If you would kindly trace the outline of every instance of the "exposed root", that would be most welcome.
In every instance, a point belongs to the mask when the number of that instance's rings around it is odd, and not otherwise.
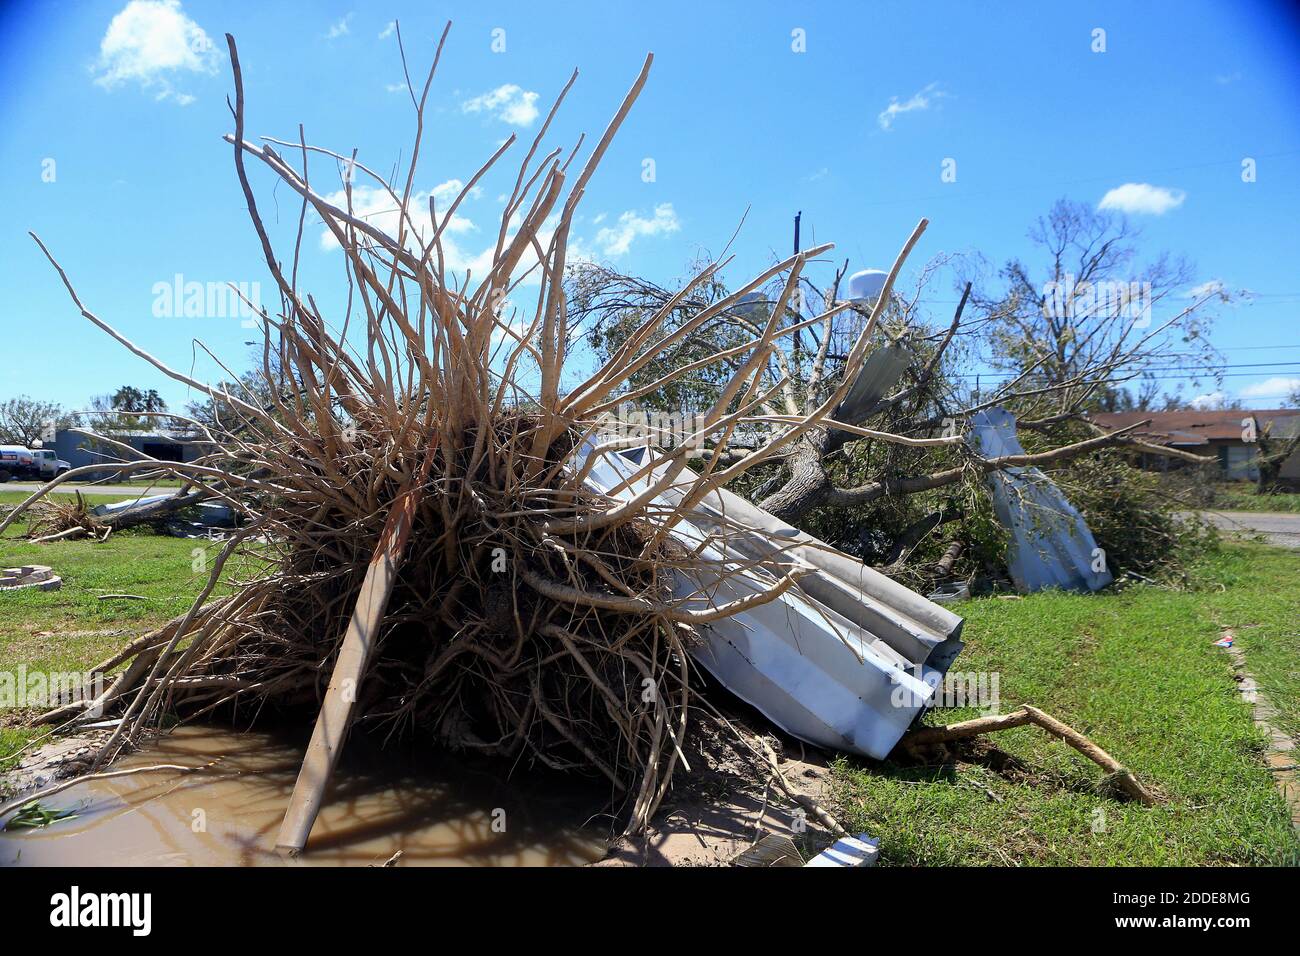
[[[261,372],[253,380],[214,387],[165,366],[86,308],[64,270],[37,238],[83,316],[158,371],[208,396],[210,451],[194,462],[127,461],[115,468],[172,474],[241,512],[240,528],[211,555],[205,584],[189,612],[104,662],[112,682],[96,699],[45,714],[44,721],[86,720],[109,711],[122,716],[96,766],[178,715],[282,713],[308,724],[319,711],[362,581],[395,500],[414,486],[420,489],[408,542],[351,713],[367,729],[424,734],[451,745],[606,778],[632,832],[644,829],[681,763],[694,682],[688,646],[699,638],[692,627],[778,598],[799,576],[775,555],[740,566],[676,544],[668,530],[708,492],[825,422],[860,369],[889,286],[846,359],[843,379],[815,412],[770,423],[773,442],[722,471],[689,472],[684,451],[650,452],[626,493],[594,493],[584,479],[590,446],[602,442],[602,416],[645,362],[764,282],[783,275],[787,302],[806,262],[831,248],[823,245],[794,255],[665,335],[669,308],[650,314],[627,346],[576,388],[561,389],[569,336],[563,281],[569,230],[584,188],[647,77],[650,57],[581,171],[570,170],[578,149],[539,151],[550,116],[525,156],[504,209],[497,246],[484,276],[459,275],[448,269],[441,238],[461,200],[514,142],[511,136],[444,210],[412,201],[431,70],[422,93],[411,87],[418,134],[410,165],[398,186],[352,158],[301,143],[245,141],[244,90],[234,40],[228,37],[235,83],[233,151],[236,171],[280,301],[278,313],[262,312]],[[341,247],[349,311],[329,322],[274,249],[246,169],[250,162],[301,199],[296,251],[309,213]],[[722,460],[732,434],[766,398],[757,387],[786,312],[779,308],[733,369],[718,401],[697,426]],[[349,198],[353,176],[368,178],[391,198],[397,221],[391,234],[326,198],[318,183],[344,163]],[[718,606],[712,595],[733,574],[758,583],[745,599]],[[522,319],[514,302],[536,304]],[[658,493],[672,487],[673,507]]]
[[[31,508],[32,515],[28,527],[27,536],[35,543],[46,543],[88,536],[98,539],[106,538],[111,529],[93,515],[81,492],[77,490],[72,501],[63,501],[46,498]]]

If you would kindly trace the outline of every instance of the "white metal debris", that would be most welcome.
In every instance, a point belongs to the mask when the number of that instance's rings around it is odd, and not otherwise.
[[[702,556],[731,570],[761,555],[791,568],[799,564],[815,568],[777,600],[700,628],[708,643],[692,653],[696,660],[730,690],[789,733],[817,745],[883,759],[915,719],[929,707],[944,673],[960,650],[961,618],[847,555],[782,522],[734,494],[720,489],[710,494],[671,530],[674,537],[691,548],[703,546]],[[723,604],[767,588],[774,582],[749,568],[707,581],[680,576],[674,588],[678,597]],[[585,479],[589,490],[606,495],[634,474],[644,460],[645,448],[600,454]],[[629,501],[658,479],[654,472],[612,495]],[[667,509],[681,498],[671,491],[662,496]],[[582,459],[594,452],[590,443],[579,452]]]
[[[869,867],[875,865],[879,857],[879,839],[871,837],[864,833],[854,837],[846,837],[839,840],[803,865],[807,867]]]
[[[1030,593],[1049,588],[1096,591],[1110,584],[1113,578],[1090,530],[1078,512],[1054,484],[1037,468],[1014,467],[990,473],[989,480],[995,511],[1001,523],[1012,533],[1008,562],[1011,578],[1020,592]],[[972,414],[968,443],[987,458],[1026,454],[1016,436],[1016,417],[1006,409],[996,408]]]
[[[833,416],[836,420],[849,424],[858,424],[867,417],[884,396],[898,381],[914,359],[913,353],[905,346],[898,344],[891,344],[874,350],[866,361],[846,396],[835,410]]]

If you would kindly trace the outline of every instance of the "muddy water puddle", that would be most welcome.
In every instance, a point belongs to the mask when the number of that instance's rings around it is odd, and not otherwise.
[[[517,772],[505,780],[506,764],[461,760],[450,755],[386,750],[352,739],[301,859],[287,864],[274,850],[275,839],[300,765],[304,742],[265,732],[236,733],[216,727],[183,727],[113,765],[115,769],[164,763],[197,766],[216,761],[211,769],[182,776],[164,772],[88,781],[45,799],[42,805],[78,814],[41,829],[0,831],[0,866],[186,866],[381,865],[401,850],[396,866],[557,866],[591,863],[605,854],[609,817],[590,818],[602,805],[602,792],[581,781]]]

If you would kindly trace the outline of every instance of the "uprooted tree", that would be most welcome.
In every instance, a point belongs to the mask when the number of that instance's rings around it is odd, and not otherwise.
[[[768,365],[791,330],[782,320],[807,263],[830,250],[826,245],[794,255],[684,317],[682,307],[717,271],[707,267],[671,301],[652,311],[587,379],[567,388],[569,315],[564,282],[569,235],[582,194],[647,78],[651,57],[591,152],[543,145],[570,78],[511,177],[490,263],[483,275],[457,275],[447,268],[443,238],[462,201],[516,144],[512,134],[445,208],[413,202],[428,101],[446,32],[422,87],[407,82],[414,113],[414,147],[402,177],[389,181],[357,157],[296,141],[246,140],[244,87],[234,39],[227,37],[234,79],[232,152],[253,228],[278,295],[278,309],[261,311],[261,378],[216,387],[165,365],[93,313],[44,242],[34,236],[84,318],[163,374],[205,395],[204,421],[191,420],[211,449],[193,463],[156,461],[122,444],[120,471],[166,473],[241,512],[243,523],[212,559],[199,595],[184,615],[133,641],[95,670],[112,676],[101,694],[46,714],[47,721],[83,720],[110,711],[123,717],[100,753],[100,764],[175,713],[188,717],[232,709],[313,716],[337,696],[330,676],[362,617],[374,623],[349,712],[360,726],[393,732],[417,729],[459,747],[603,775],[633,830],[644,828],[682,756],[694,686],[688,650],[702,625],[778,598],[808,569],[775,556],[739,564],[682,547],[671,530],[702,497],[823,430],[869,355],[887,294],[839,359],[840,377],[783,418],[761,447],[732,451],[735,436],[772,420],[763,410],[790,382],[768,382]],[[584,459],[624,446],[604,432],[606,416],[649,365],[771,281],[780,283],[779,305],[718,361],[728,363],[689,443],[650,455],[628,482],[647,480],[644,491],[596,493],[584,482]],[[300,198],[294,259],[310,212],[342,247],[346,309],[328,316],[284,262],[258,204],[258,176]],[[352,182],[364,176],[386,193],[399,215],[390,234],[352,209]],[[720,583],[737,574],[759,576],[762,588],[724,605],[713,598]],[[714,454],[698,473],[688,468],[688,448],[706,441]],[[86,469],[74,469],[30,498],[0,524],[1,532],[34,500]],[[342,173],[345,200],[331,203],[319,185]],[[889,283],[925,227],[923,220],[903,247]],[[700,367],[691,363],[666,373],[663,385]],[[830,322],[850,307],[841,302],[816,319]]]
[[[1123,220],[1062,200],[1029,233],[1043,260],[1040,273],[1013,259],[992,283],[970,262],[941,257],[924,266],[912,290],[877,301],[873,361],[860,370],[845,366],[847,344],[864,330],[867,309],[861,301],[842,309],[847,262],[821,287],[803,275],[796,295],[784,301],[775,289],[749,296],[663,351],[628,381],[625,401],[682,416],[714,395],[725,366],[741,360],[737,346],[773,316],[787,333],[770,357],[764,374],[773,392],[750,428],[727,450],[707,450],[728,460],[741,442],[760,453],[848,379],[853,387],[825,421],[775,452],[749,476],[745,490],[764,509],[896,572],[921,540],[948,521],[988,514],[981,486],[987,474],[1013,467],[1055,468],[1115,446],[1180,457],[1200,465],[1204,458],[1143,443],[1127,429],[1110,434],[1090,422],[1088,413],[1114,407],[1132,386],[1144,392],[1156,371],[1195,369],[1207,353],[1205,307],[1219,296],[1213,289],[1186,301],[1174,300],[1189,278],[1186,266],[1162,256],[1146,267],[1137,267],[1134,234]],[[688,289],[672,289],[598,265],[585,265],[570,278],[573,325],[583,328],[598,356],[617,352],[646,311],[672,309],[666,332],[730,293],[714,270],[698,270]],[[972,414],[1001,405],[1016,413],[1028,452],[1024,456],[982,457],[964,440]],[[932,320],[920,305],[938,274],[950,266],[964,277],[951,319]],[[1175,527],[1166,521],[1143,549],[1121,549],[1141,567],[1146,553],[1157,556]],[[1145,490],[1149,482],[1117,461],[1101,481]],[[1152,314],[1163,303],[1170,316],[1157,321]],[[686,377],[667,374],[684,366],[692,371]]]

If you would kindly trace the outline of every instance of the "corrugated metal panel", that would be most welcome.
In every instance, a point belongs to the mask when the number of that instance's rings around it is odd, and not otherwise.
[[[1114,580],[1109,570],[1093,571],[1097,553],[1096,541],[1079,513],[1040,469],[1016,467],[990,473],[988,481],[997,517],[1011,533],[1008,561],[1011,577],[1019,591],[1030,593],[1049,588],[1080,591],[1097,591]],[[1016,436],[1016,417],[1006,409],[995,408],[973,414],[967,441],[986,458],[1026,454]]]
[[[836,420],[855,425],[884,397],[886,392],[895,385],[914,358],[908,348],[898,344],[892,344],[875,350],[863,365],[848,394],[837,407],[833,415]]]
[[[726,687],[789,733],[820,746],[883,759],[914,720],[927,709],[944,674],[961,648],[961,618],[830,546],[782,522],[724,489],[705,498],[671,533],[687,547],[701,547],[703,558],[728,570],[762,556],[790,565],[798,560],[817,569],[779,599],[701,628],[707,643],[692,655]],[[674,588],[676,596],[709,595],[709,604],[726,603],[767,588],[773,580],[749,570],[705,579],[680,576]],[[605,494],[638,469],[646,449],[604,454],[590,470],[588,489]],[[625,500],[644,490],[655,477],[647,476],[616,496]],[[681,500],[679,493],[664,494],[663,504],[669,507]],[[725,540],[716,533],[726,528]]]

